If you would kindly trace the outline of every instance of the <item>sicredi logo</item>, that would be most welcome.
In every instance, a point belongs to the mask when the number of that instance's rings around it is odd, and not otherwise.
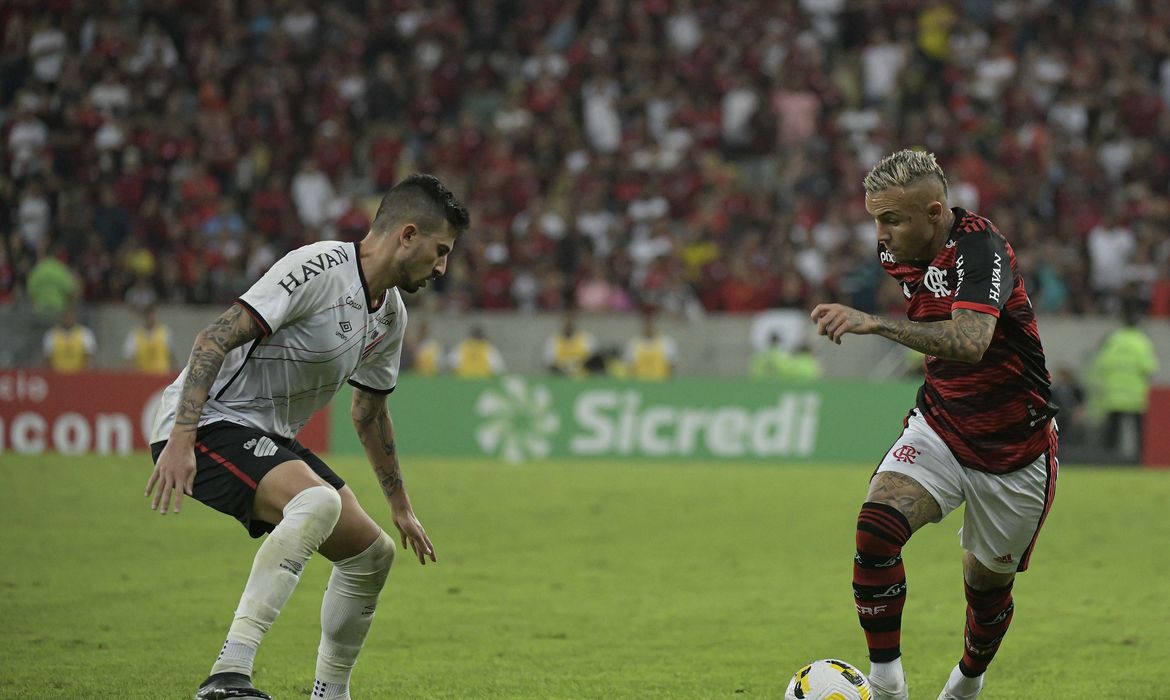
[[[481,451],[513,462],[548,456],[559,438],[564,450],[575,456],[619,455],[668,456],[761,457],[808,456],[815,447],[820,415],[820,396],[813,392],[781,392],[772,404],[755,407],[737,406],[681,406],[650,403],[638,389],[597,389],[582,391],[574,397],[569,415],[558,414],[548,387],[539,384],[529,387],[523,379],[511,376],[502,381],[501,390],[489,389],[481,393],[476,403],[476,414],[483,419],[475,434]],[[561,437],[562,427],[569,434]]]

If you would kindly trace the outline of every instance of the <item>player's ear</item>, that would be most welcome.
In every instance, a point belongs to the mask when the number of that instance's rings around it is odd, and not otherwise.
[[[936,223],[942,219],[943,213],[945,208],[941,202],[936,200],[929,203],[927,209],[928,218],[932,223]]]
[[[416,226],[412,224],[406,224],[400,231],[400,237],[404,243],[408,243],[418,236],[419,232]]]

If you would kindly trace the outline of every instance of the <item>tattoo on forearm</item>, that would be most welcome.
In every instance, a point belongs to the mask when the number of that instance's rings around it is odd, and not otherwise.
[[[383,399],[374,395],[367,398],[367,392],[356,391],[354,396],[352,415],[359,438],[370,460],[385,496],[389,497],[401,490],[403,483],[393,432],[393,427]]]
[[[197,338],[188,363],[186,376],[177,406],[175,424],[193,432],[200,419],[203,406],[217,377],[227,353],[258,335],[258,326],[239,305],[233,305],[213,323],[202,331]]]
[[[964,309],[955,310],[951,320],[921,323],[901,319],[877,318],[879,334],[923,353],[946,359],[973,361],[978,359],[986,349],[995,328],[996,318],[992,315]]]

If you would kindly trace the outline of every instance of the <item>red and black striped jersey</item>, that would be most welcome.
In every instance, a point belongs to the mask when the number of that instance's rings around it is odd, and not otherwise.
[[[907,318],[918,323],[950,320],[953,309],[970,309],[998,317],[993,338],[981,361],[975,364],[927,356],[925,366],[925,381],[918,394],[917,407],[963,466],[991,473],[1007,473],[1028,465],[1049,449],[1050,422],[1057,410],[1050,400],[1050,378],[1034,314],[1011,246],[991,221],[960,208],[953,208],[955,220],[945,245],[930,262],[897,262],[879,242],[879,256],[884,269],[900,283],[908,303]]]

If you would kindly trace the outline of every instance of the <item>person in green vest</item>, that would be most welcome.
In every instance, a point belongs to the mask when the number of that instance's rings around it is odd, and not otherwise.
[[[1152,341],[1138,326],[1139,315],[1133,304],[1126,304],[1123,310],[1123,326],[1108,335],[1092,363],[1090,371],[1097,394],[1097,408],[1106,415],[1104,443],[1107,448],[1116,452],[1120,460],[1135,462],[1139,459],[1142,441],[1142,421],[1148,406],[1148,397],[1152,377],[1159,368]]]
[[[807,381],[817,379],[823,376],[823,368],[819,360],[809,350],[807,343],[802,343],[795,352],[790,353],[784,349],[781,335],[773,332],[769,338],[768,345],[756,353],[751,360],[751,376],[755,379],[766,379],[786,381]]]
[[[44,251],[29,273],[26,284],[26,293],[36,311],[46,317],[58,318],[78,296],[81,286],[76,275],[58,256]]]

